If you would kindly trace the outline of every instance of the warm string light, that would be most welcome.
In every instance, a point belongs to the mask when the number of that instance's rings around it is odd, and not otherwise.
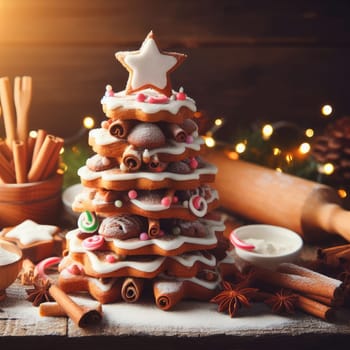
[[[215,119],[213,125],[209,131],[203,136],[203,138],[207,147],[212,148],[216,146],[216,141],[214,137],[214,134],[223,126],[225,121],[224,118],[219,117]]]
[[[333,107],[331,105],[327,104],[326,104],[321,107],[321,114],[325,117],[330,117],[333,112]]]

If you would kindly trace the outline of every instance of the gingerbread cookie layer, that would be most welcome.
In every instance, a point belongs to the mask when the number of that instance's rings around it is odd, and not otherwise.
[[[207,183],[214,182],[217,169],[214,165],[204,162],[203,162],[189,174],[182,174],[166,171],[158,173],[142,171],[135,173],[126,173],[116,168],[98,172],[90,170],[87,166],[81,167],[78,171],[82,184],[87,187],[102,188],[109,190],[124,191],[132,188],[150,190],[165,188],[171,188],[177,190],[197,188],[203,183]]]

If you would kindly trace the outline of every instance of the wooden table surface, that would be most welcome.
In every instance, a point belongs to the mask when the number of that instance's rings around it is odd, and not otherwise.
[[[140,303],[130,304],[120,302],[113,304],[103,305],[103,317],[100,324],[84,329],[78,327],[67,317],[41,317],[36,307],[26,300],[26,287],[17,281],[7,289],[7,298],[0,303],[0,349],[12,349],[27,348],[46,349],[50,348],[71,349],[83,346],[96,347],[113,346],[145,349],[164,346],[168,349],[183,347],[188,348],[212,349],[213,347],[246,349],[255,348],[258,344],[260,349],[281,346],[286,349],[298,347],[298,349],[315,348],[322,349],[350,342],[350,310],[340,311],[336,322],[329,323],[300,312],[290,317],[273,314],[265,305],[255,303],[249,308],[241,309],[238,316],[231,318],[226,314],[217,312],[217,305],[203,302],[183,301],[172,311],[163,311],[157,308],[152,300],[144,300]],[[85,295],[72,295],[75,300],[83,304],[97,303]]]

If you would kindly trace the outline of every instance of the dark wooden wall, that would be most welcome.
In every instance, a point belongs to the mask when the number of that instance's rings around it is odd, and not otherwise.
[[[320,107],[326,103],[331,103],[338,115],[350,114],[349,84],[350,76],[350,1],[332,0],[171,0],[5,0],[0,2],[0,76],[32,75],[34,80],[34,93],[31,114],[31,128],[42,128],[65,137],[75,134],[79,128],[83,116],[92,114],[99,120],[103,119],[100,102],[106,84],[111,83],[116,91],[123,89],[127,79],[127,71],[113,58],[116,51],[138,49],[145,36],[152,28],[163,49],[187,53],[189,57],[172,76],[174,89],[182,86],[197,102],[198,108],[207,112],[212,119],[220,115],[226,119],[228,125],[219,132],[218,136],[228,142],[237,127],[249,126],[258,121],[272,122],[286,119],[306,127],[316,127],[321,124]]]

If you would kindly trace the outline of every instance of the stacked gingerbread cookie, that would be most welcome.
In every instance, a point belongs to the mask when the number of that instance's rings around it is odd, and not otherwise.
[[[217,271],[217,260],[214,253],[220,235],[224,229],[222,222],[212,212],[218,205],[218,194],[209,184],[215,180],[216,168],[201,158],[205,145],[199,133],[195,118],[196,106],[194,100],[188,97],[182,87],[177,92],[172,89],[169,75],[184,59],[186,55],[160,51],[151,31],[138,51],[118,52],[116,56],[129,72],[129,79],[125,91],[114,92],[112,86],[107,85],[105,94],[101,101],[106,117],[99,128],[90,131],[89,144],[95,153],[78,172],[84,189],[76,198],[72,209],[81,213],[78,222],[78,227],[67,234],[67,251],[60,265],[59,285],[66,291],[87,291],[102,303],[114,302],[122,299],[129,302],[137,301],[144,294],[153,293],[157,305],[163,309],[171,309],[180,299],[189,298],[208,301],[217,291],[220,281]]]

